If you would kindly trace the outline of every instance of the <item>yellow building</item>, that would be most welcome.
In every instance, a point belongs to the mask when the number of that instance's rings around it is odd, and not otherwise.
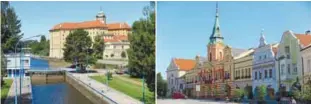
[[[96,16],[96,20],[80,22],[73,23],[71,22],[66,22],[55,25],[52,29],[49,30],[50,34],[50,53],[49,57],[56,58],[63,58],[63,50],[66,39],[67,36],[72,32],[77,29],[82,29],[88,32],[90,37],[91,37],[92,41],[94,41],[95,36],[99,35],[108,34],[116,36],[120,36],[120,35],[128,37],[126,36],[131,32],[131,27],[126,23],[107,23],[105,13],[104,15],[103,11],[100,11]]]
[[[245,52],[234,58],[234,87],[237,88],[244,89],[246,87],[250,88],[251,91],[252,81],[252,77],[251,77],[253,65],[253,59],[254,49],[249,49],[249,50]]]

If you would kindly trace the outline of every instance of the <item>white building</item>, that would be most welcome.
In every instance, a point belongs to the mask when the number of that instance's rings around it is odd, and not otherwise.
[[[186,59],[173,58],[171,61],[170,65],[168,67],[166,72],[167,76],[167,81],[168,95],[170,95],[175,92],[182,92],[185,87],[184,82],[182,76],[183,76],[187,73],[185,72],[192,70],[194,67],[196,62],[194,61],[196,60]]]
[[[268,92],[273,95],[278,91],[278,86],[276,76],[275,61],[275,57],[278,45],[279,44],[267,44],[263,33],[261,33],[260,42],[259,46],[255,49],[253,63],[252,77],[253,77],[252,87],[252,91],[256,93],[255,88],[261,86],[259,85],[264,85],[269,88],[272,88],[273,90],[272,92]]]
[[[311,43],[310,45],[301,50],[302,59],[303,63],[303,69],[304,83],[306,83],[310,81],[311,83]]]
[[[276,62],[275,66],[277,70],[277,78],[278,80],[280,76],[281,88],[286,88],[286,91],[290,91],[291,88],[294,83],[295,81],[296,83],[297,78],[299,79],[299,83],[302,84],[302,71],[303,73],[302,64],[301,54],[300,50],[307,46],[311,41],[311,35],[301,34],[296,34],[289,30],[284,32],[281,40],[279,44],[277,53],[276,58]]]
[[[31,55],[29,54],[24,54],[22,58],[21,58],[20,54],[5,54],[7,65],[6,72],[8,76],[6,77],[11,77],[18,76],[20,72],[24,75],[24,70],[29,70],[30,68],[31,59]],[[25,69],[23,70],[19,70],[21,69]]]
[[[131,48],[130,47],[130,42],[128,40],[128,36],[124,35],[106,35],[104,36],[105,48],[103,54],[103,59],[128,59],[127,49]]]

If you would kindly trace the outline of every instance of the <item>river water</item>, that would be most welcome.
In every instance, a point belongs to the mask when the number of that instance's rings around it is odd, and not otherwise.
[[[32,104],[93,104],[89,100],[71,85],[61,80],[62,81],[55,81],[52,83],[46,82],[42,82],[42,80],[32,80],[32,94],[33,100]],[[31,64],[32,64],[31,69],[36,70],[49,70],[48,60],[36,59],[33,58]]]

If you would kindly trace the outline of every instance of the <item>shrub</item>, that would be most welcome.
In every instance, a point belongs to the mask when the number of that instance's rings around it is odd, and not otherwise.
[[[108,80],[111,80],[113,78],[112,73],[113,72],[107,72],[107,74],[106,74],[108,78]]]
[[[244,93],[245,93],[243,89],[235,89],[234,92],[234,98],[238,100],[239,102],[241,98],[243,98]]]
[[[256,89],[257,94],[258,94],[257,98],[260,100],[264,100],[264,98],[266,94],[267,90],[266,92],[266,86],[264,85],[260,85],[262,86],[258,86]]]

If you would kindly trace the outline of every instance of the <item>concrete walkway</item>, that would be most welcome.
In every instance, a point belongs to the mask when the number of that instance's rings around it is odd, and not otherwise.
[[[15,84],[15,80],[13,77],[13,81],[12,84],[8,93],[8,95],[4,103],[5,104],[14,104],[15,100],[16,91],[15,87],[16,85],[17,87],[18,103],[29,104],[33,103],[32,102],[32,95],[31,82],[30,77],[24,77],[22,82],[22,95],[20,100],[19,96],[20,97],[19,91],[20,93],[19,87],[20,89],[20,80],[21,79],[17,78],[17,85]]]
[[[89,78],[89,76],[99,75],[99,73],[80,74],[76,73],[67,73],[72,75],[76,78],[87,84],[89,84],[92,88],[97,90],[99,92],[93,91],[95,93],[101,92],[104,95],[108,97],[119,104],[142,104],[142,102],[127,95],[112,88],[108,87],[104,84],[101,83],[93,79]]]

